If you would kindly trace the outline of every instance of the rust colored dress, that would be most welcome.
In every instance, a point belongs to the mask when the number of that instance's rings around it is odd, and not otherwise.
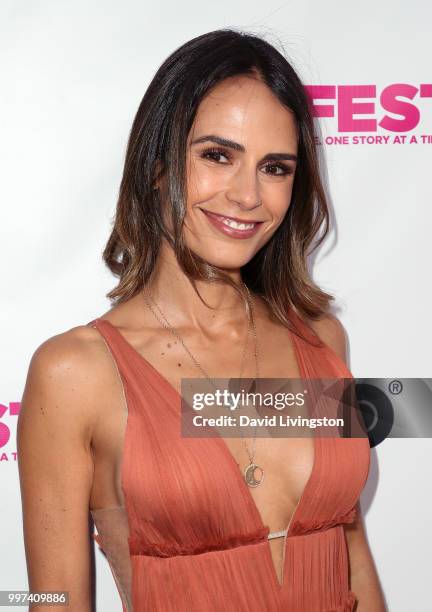
[[[98,318],[89,323],[101,333],[118,369],[122,381],[128,412],[120,479],[126,505],[93,510],[92,515],[98,534],[92,536],[106,555],[121,598],[123,611],[148,612],[352,612],[357,596],[350,590],[348,554],[344,526],[355,519],[355,505],[366,482],[369,470],[370,448],[367,438],[314,438],[314,459],[312,471],[284,536],[283,579],[281,584],[277,576],[269,544],[269,527],[265,525],[236,461],[222,438],[184,438],[180,431],[181,396],[168,381],[137,351],[109,321]],[[293,310],[290,319],[307,340],[290,331],[302,378],[352,378],[350,371],[333,350],[321,341]]]

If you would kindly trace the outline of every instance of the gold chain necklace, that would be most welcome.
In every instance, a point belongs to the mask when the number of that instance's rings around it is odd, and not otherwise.
[[[156,302],[148,292],[144,290],[143,295],[144,299],[151,312],[162,326],[170,331],[181,343],[183,347],[190,357],[194,364],[202,373],[215,389],[217,388],[213,381],[188,348],[180,334],[173,328]],[[263,468],[254,462],[256,437],[256,427],[255,425],[252,449],[252,453],[250,453],[241,430],[240,431],[249,459],[249,463],[244,470],[244,478],[247,485],[251,487],[255,487],[262,483],[264,476],[264,472]],[[243,353],[241,370],[239,379],[243,371],[245,353],[251,325],[252,326],[254,338],[254,353],[256,368],[256,374],[255,385],[259,378],[258,346],[253,301],[249,289],[245,283],[242,284],[246,290],[250,313],[251,315],[248,319],[248,325],[245,345]],[[163,319],[163,322],[156,313],[151,305],[150,300],[155,305]],[[258,469],[259,476],[257,479],[255,474]]]

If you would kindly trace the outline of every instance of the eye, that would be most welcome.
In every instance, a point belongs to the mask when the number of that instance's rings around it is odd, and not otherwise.
[[[292,167],[282,163],[270,163],[263,167],[267,170],[270,169],[271,171],[265,173],[274,176],[281,176],[293,174],[293,169]]]
[[[201,153],[201,157],[205,159],[208,159],[217,163],[227,163],[225,162],[221,162],[221,157],[228,159],[226,160],[230,160],[230,156],[228,152],[222,149],[216,148],[210,148],[205,150]]]

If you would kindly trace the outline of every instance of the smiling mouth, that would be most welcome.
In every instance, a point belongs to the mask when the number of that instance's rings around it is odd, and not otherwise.
[[[225,225],[233,229],[242,231],[251,230],[255,228],[255,227],[260,224],[264,221],[248,221],[235,218],[210,212],[204,209],[201,209],[205,214],[218,220]]]

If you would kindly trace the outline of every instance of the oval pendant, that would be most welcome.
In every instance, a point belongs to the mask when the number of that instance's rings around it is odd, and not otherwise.
[[[264,473],[263,469],[259,465],[255,463],[250,463],[246,468],[244,472],[244,477],[246,482],[248,486],[252,487],[256,487],[263,481]],[[257,469],[260,471],[260,476],[258,480],[255,476],[255,472]]]

